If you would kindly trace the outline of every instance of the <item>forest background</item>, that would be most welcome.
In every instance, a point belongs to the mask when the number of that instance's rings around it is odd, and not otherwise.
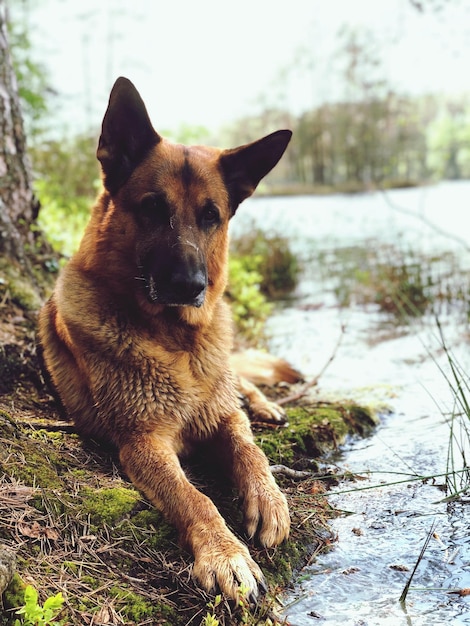
[[[469,9],[463,1],[429,0],[425,2],[390,0],[380,5],[385,13],[394,9],[400,20],[373,30],[370,20],[347,23],[343,11],[339,11],[326,57],[318,57],[326,16],[326,9],[306,28],[307,34],[286,50],[281,67],[266,67],[265,75],[259,78],[260,92],[238,96],[245,104],[242,116],[229,122],[211,113],[212,123],[199,123],[191,111],[203,97],[196,93],[182,104],[176,84],[186,81],[194,88],[194,72],[174,75],[170,86],[157,82],[155,89],[162,94],[175,91],[175,106],[187,111],[171,129],[158,127],[158,131],[180,142],[238,145],[282,127],[294,129],[294,139],[285,157],[261,190],[272,193],[309,193],[352,192],[376,188],[410,186],[443,179],[470,178],[470,104],[465,80],[448,90],[445,76],[452,74],[452,57],[457,73],[467,30],[456,28],[456,20],[467,15]],[[57,249],[69,255],[77,245],[77,237],[64,234],[63,223],[67,216],[69,232],[81,233],[100,180],[95,154],[100,118],[106,106],[106,98],[90,100],[90,95],[98,90],[91,85],[98,60],[104,65],[106,78],[97,93],[104,94],[121,68],[130,69],[131,61],[120,61],[119,42],[128,30],[143,28],[147,10],[161,17],[166,11],[159,4],[140,2],[131,10],[118,0],[98,6],[61,1],[10,0],[10,44],[18,81],[35,181],[35,190],[42,205],[39,222]],[[389,53],[413,20],[419,19],[436,54],[441,53],[442,67],[434,67],[435,83],[415,81],[417,91],[392,77],[410,71],[405,61],[397,69]],[[59,51],[51,44],[42,50],[41,40],[60,18],[65,32],[72,22],[77,29],[76,51],[71,46]],[[205,1],[189,16],[183,12],[182,33],[192,27],[196,40],[203,23],[217,18],[205,12],[213,3]],[[256,9],[264,11],[265,24],[258,25],[259,54],[262,58],[263,37],[274,36],[279,15],[270,14],[267,3],[260,2]],[[76,94],[66,96],[54,79],[61,61],[70,67]],[[145,61],[151,81],[158,75],[157,66],[179,64],[172,49],[168,58]],[[295,0],[286,19],[286,28],[292,24],[290,14],[297,12],[301,23],[303,2]],[[436,58],[423,43],[425,34],[415,42],[431,64]],[[362,0],[357,4],[357,14],[373,5]],[[161,38],[161,18],[155,21],[155,39]],[[81,72],[79,77],[71,58],[76,52]],[[250,76],[240,52],[240,72]],[[345,9],[349,3],[335,1],[333,9]],[[102,42],[101,52],[92,48],[97,38]],[[80,84],[90,86],[80,97]],[[149,85],[136,84],[139,89],[149,90]],[[204,98],[210,101],[214,96],[206,91]],[[251,46],[241,39],[239,48]],[[200,22],[187,25],[192,16]],[[178,3],[177,11],[190,5]],[[134,59],[136,51],[129,50],[129,58]],[[303,93],[298,102],[291,95]],[[135,73],[140,76],[143,68],[136,68]],[[85,115],[76,114],[78,105]],[[49,31],[50,42],[56,35]],[[180,40],[178,28],[174,39]]]

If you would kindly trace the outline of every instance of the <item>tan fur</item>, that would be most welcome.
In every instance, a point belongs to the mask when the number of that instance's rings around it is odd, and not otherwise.
[[[233,353],[230,357],[230,361],[232,369],[236,370],[239,375],[249,380],[256,385],[266,385],[271,386],[281,382],[286,382],[291,384],[302,381],[302,375],[290,365],[287,361],[278,358],[266,352],[252,349],[249,349],[242,352]]]
[[[97,201],[79,249],[62,272],[51,298],[41,311],[39,329],[46,367],[67,411],[81,433],[108,441],[118,447],[122,466],[133,482],[176,526],[183,541],[194,554],[194,575],[206,590],[218,588],[234,599],[243,584],[248,595],[255,596],[264,577],[246,548],[228,528],[212,502],[189,482],[178,460],[200,442],[210,443],[222,454],[242,500],[248,537],[258,534],[263,546],[275,546],[288,536],[290,523],[286,500],[271,475],[266,457],[254,443],[247,416],[240,408],[236,381],[229,364],[231,345],[231,319],[222,297],[227,279],[228,223],[240,202],[255,189],[258,180],[276,163],[289,141],[285,130],[254,145],[225,152],[214,148],[178,146],[162,139],[151,127],[141,98],[127,79],[118,79],[111,95],[98,151],[106,187]],[[183,268],[182,295],[169,296],[177,277],[165,264],[172,253]],[[191,295],[197,267],[207,272],[206,288],[198,297]],[[146,202],[147,194],[157,194],[155,209]],[[154,266],[170,273],[170,279],[163,281]],[[218,221],[212,223],[215,206]]]

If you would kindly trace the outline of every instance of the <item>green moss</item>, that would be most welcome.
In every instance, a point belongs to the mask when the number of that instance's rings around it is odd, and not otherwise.
[[[109,595],[116,600],[116,606],[121,607],[127,619],[135,621],[140,621],[144,618],[151,617],[154,611],[153,605],[137,594],[125,588],[114,586],[109,589]]]
[[[56,444],[59,448],[62,443],[64,439],[64,434],[59,431],[52,431],[45,429],[34,430],[31,434],[32,439],[47,441]]]
[[[21,268],[15,265],[6,257],[0,260],[0,295],[6,297],[27,311],[37,311],[43,303],[37,289],[33,286],[32,282],[23,276]]]
[[[30,281],[29,282],[18,277],[9,281],[8,286],[11,299],[23,309],[30,311],[37,311],[43,302],[38,294],[33,288]]]
[[[101,585],[101,581],[98,579],[90,575],[83,575],[80,577],[80,581],[88,586],[92,589],[94,590],[98,589]]]
[[[68,571],[74,574],[78,574],[79,568],[78,564],[72,561],[64,561],[62,567],[65,571]]]
[[[271,552],[262,552],[256,556],[256,560],[262,569],[270,589],[274,589],[280,587],[284,587],[292,581],[293,575],[293,571],[298,568],[303,564],[303,559],[311,547],[306,543],[301,543],[295,538],[288,540]]]
[[[113,526],[121,521],[132,512],[136,504],[141,498],[139,493],[134,488],[118,487],[95,489],[83,487],[80,494],[83,502],[82,514],[89,515],[91,524],[99,528],[104,525]]]
[[[255,437],[256,441],[272,464],[283,464],[288,466],[292,464],[294,460],[294,451],[290,441],[289,442],[284,431],[283,430],[279,436],[279,431],[273,432],[263,430],[262,432],[256,434]]]
[[[114,604],[119,613],[129,621],[138,623],[146,620],[150,618],[159,619],[158,623],[162,623],[161,618],[169,620],[169,624],[177,624],[177,611],[166,605],[147,600],[145,598],[125,587],[112,586],[109,591],[109,595],[115,600]]]
[[[17,432],[17,428],[15,423],[13,419],[9,413],[3,410],[0,410],[0,433],[5,437],[9,436],[11,437],[15,437]]]
[[[38,441],[31,437],[31,430],[24,434],[7,414],[3,411],[0,415],[0,437],[9,442],[5,446],[5,451],[8,450],[9,454],[0,455],[0,471],[26,485],[44,488],[59,488],[64,486],[60,475],[68,468],[68,459],[56,447],[45,441],[43,436],[42,441]]]
[[[22,440],[20,445],[15,446],[23,456],[19,456],[19,462],[10,464],[5,468],[12,477],[21,482],[29,486],[34,486],[44,488],[55,488],[62,487],[62,482],[59,475],[58,469],[63,468],[66,464],[64,459],[56,452],[49,448],[46,456],[43,448],[31,440],[26,438]],[[27,459],[27,462],[21,462],[21,458]]]
[[[354,424],[354,432],[361,436],[366,436],[370,434],[372,429],[378,425],[378,419],[375,414],[371,410],[361,406],[353,404],[351,404],[346,407],[346,417],[350,423]]]
[[[104,601],[109,601],[126,624],[158,624],[172,626],[177,626],[185,622],[177,609],[172,607],[163,600],[157,601],[137,593],[124,583],[120,583],[107,588],[104,596],[98,592],[88,597],[83,597],[80,603],[75,606],[76,610],[88,614],[98,611]],[[103,586],[101,582],[90,576],[81,576],[80,582],[95,590],[100,590]]]
[[[140,541],[145,541],[147,546],[157,550],[161,550],[168,546],[168,544],[177,542],[177,534],[174,527],[166,522],[161,512],[151,507],[150,509],[139,511],[129,519],[127,523],[132,530],[132,535],[135,540]]]
[[[264,430],[256,436],[258,443],[272,463],[290,465],[303,458],[316,458],[327,452],[335,449],[344,442],[349,434],[358,434],[365,435],[377,424],[377,420],[369,410],[351,403],[337,404],[339,405],[322,403],[314,405],[304,406],[287,409],[288,425],[284,428],[276,430]]]
[[[24,604],[24,593],[26,586],[26,584],[16,572],[13,577],[5,591],[3,595],[3,604],[5,609],[12,609],[20,607]]]

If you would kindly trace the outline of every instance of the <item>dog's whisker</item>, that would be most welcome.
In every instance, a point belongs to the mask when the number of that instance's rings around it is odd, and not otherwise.
[[[187,245],[193,248],[199,253],[199,247],[194,243],[188,240],[185,240],[183,243],[183,245]]]

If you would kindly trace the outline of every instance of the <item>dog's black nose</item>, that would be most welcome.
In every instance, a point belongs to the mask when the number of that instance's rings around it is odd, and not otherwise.
[[[147,296],[150,302],[170,306],[191,306],[200,307],[204,302],[206,290],[208,283],[207,269],[204,259],[200,259],[190,254],[182,254],[180,248],[174,247],[166,254],[162,254],[161,250],[156,251],[151,250],[147,257],[144,257],[142,264]]]
[[[171,287],[181,300],[187,300],[189,301],[197,298],[205,289],[207,285],[205,273],[200,270],[193,271],[195,272],[177,273],[173,274],[171,281]]]

